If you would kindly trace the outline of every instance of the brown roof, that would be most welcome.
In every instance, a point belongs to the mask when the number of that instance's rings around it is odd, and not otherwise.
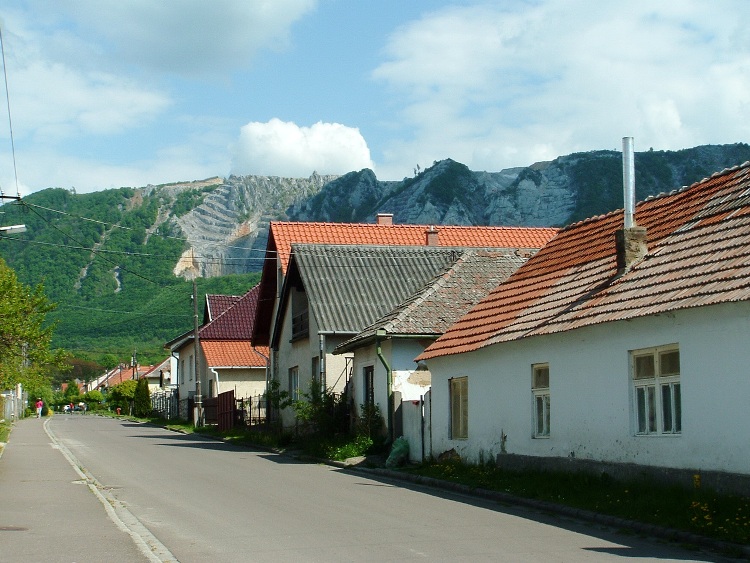
[[[688,308],[750,299],[750,163],[745,163],[675,192],[648,199],[636,206],[636,223],[647,229],[648,254],[625,273],[618,276],[615,251],[615,231],[623,227],[623,213],[617,212],[584,221],[566,228],[504,283],[500,285],[426,350],[418,359],[425,359],[475,350],[493,344],[538,335],[550,334],[611,321],[640,317]]]
[[[229,303],[227,308],[207,324],[199,329],[199,339],[216,340],[247,340],[251,339],[260,286],[257,285],[243,296],[233,299],[229,295],[224,302]]]
[[[204,311],[204,318],[203,323],[205,324],[216,318],[228,309],[242,297],[242,296],[214,294],[206,294],[206,307]]]
[[[559,230],[554,228],[423,225],[284,222],[271,222],[261,281],[261,290],[257,317],[260,322],[255,326],[254,338],[256,342],[266,344],[269,340],[271,314],[277,289],[277,255],[281,266],[282,275],[286,275],[293,243],[348,245],[418,246],[427,244],[427,230],[437,230],[437,246],[463,248],[496,248],[537,250],[546,244]]]

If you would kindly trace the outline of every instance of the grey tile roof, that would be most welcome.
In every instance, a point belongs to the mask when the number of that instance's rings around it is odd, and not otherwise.
[[[453,263],[461,254],[463,250],[443,247],[369,246],[300,244],[292,246],[293,251],[289,278],[293,280],[296,271],[305,286],[310,310],[321,331],[356,334],[364,327],[385,314],[424,285],[427,281]]]
[[[514,252],[490,250],[469,249],[462,252],[457,261],[434,277],[424,286],[388,313],[364,329],[356,336],[337,347],[335,353],[341,353],[352,350],[371,341],[375,336],[377,330],[382,329],[390,336],[416,336],[437,337],[521,266],[528,259]]]

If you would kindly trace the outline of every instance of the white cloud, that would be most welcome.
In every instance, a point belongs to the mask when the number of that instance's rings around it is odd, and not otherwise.
[[[266,123],[252,122],[242,127],[239,138],[233,150],[232,167],[232,174],[248,174],[291,177],[306,177],[315,171],[322,174],[342,174],[355,170],[373,167],[367,144],[358,129],[335,123],[318,122],[310,127],[301,127],[291,122],[284,122],[275,118]]]
[[[750,44],[740,30],[750,11],[750,3],[725,0],[709,5],[699,0],[661,3],[570,0],[552,0],[448,8],[425,15],[395,31],[384,48],[385,59],[372,73],[372,78],[390,88],[400,133],[376,159],[381,175],[396,178],[411,171],[415,163],[427,164],[449,156],[481,171],[518,166],[576,151],[618,147],[621,136],[635,135],[636,148],[676,149],[707,143],[746,141],[750,135]]]
[[[290,29],[293,23],[315,8],[317,0],[186,0],[162,2],[149,0],[42,0],[42,4],[49,4],[52,11],[65,14],[74,21],[80,32],[90,33],[117,57],[133,65],[162,72],[190,75],[213,74],[247,67],[259,51],[265,49],[280,50],[288,44]]]

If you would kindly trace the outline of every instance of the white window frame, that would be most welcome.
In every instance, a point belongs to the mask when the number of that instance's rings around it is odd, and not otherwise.
[[[451,439],[456,440],[464,440],[468,439],[468,376],[449,378],[450,429],[451,433]]]
[[[677,344],[666,345],[630,351],[630,368],[633,393],[633,427],[635,436],[681,436],[681,422],[682,416],[679,348]]]
[[[550,438],[550,424],[551,420],[550,407],[549,364],[545,363],[532,365],[532,380],[531,384],[532,390],[532,399],[533,403],[532,410],[534,418],[533,423],[533,438]]]
[[[288,372],[289,382],[289,396],[291,400],[299,400],[300,396],[299,379],[299,369],[298,365],[293,367],[289,368]]]

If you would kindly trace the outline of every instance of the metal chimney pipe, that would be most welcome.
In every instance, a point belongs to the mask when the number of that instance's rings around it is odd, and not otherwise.
[[[633,227],[635,223],[634,215],[635,211],[635,194],[634,161],[634,150],[633,137],[623,137],[622,141],[623,151],[623,180],[624,202],[624,228],[628,229]]]

